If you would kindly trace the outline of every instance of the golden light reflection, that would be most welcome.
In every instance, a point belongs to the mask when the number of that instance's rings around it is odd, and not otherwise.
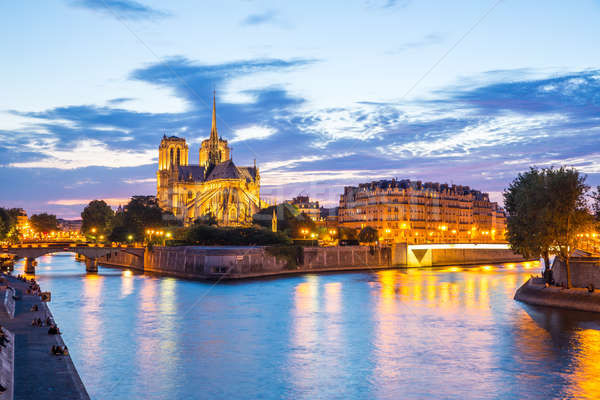
[[[515,269],[515,267],[516,267],[514,263],[508,263],[510,264],[506,264],[505,267],[506,269],[511,270]]]
[[[571,395],[566,398],[591,399],[598,399],[600,392],[600,362],[598,361],[600,356],[600,331],[593,329],[585,329],[573,333],[575,334],[572,342],[575,346],[574,365],[570,374],[567,375],[569,386],[566,392]]]

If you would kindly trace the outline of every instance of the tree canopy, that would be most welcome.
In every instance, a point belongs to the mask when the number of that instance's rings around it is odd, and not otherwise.
[[[378,239],[378,233],[376,229],[370,226],[365,226],[360,232],[358,237],[360,241],[360,242],[367,243],[373,243],[377,241]]]
[[[82,224],[81,231],[84,233],[88,233],[95,228],[99,234],[108,234],[111,230],[114,217],[114,213],[111,207],[103,200],[93,200],[85,207],[81,214],[82,220]]]
[[[57,219],[55,215],[44,213],[36,214],[32,215],[29,219],[30,223],[34,230],[40,233],[47,233],[58,230],[58,223]]]
[[[508,215],[507,221],[508,239],[513,249],[518,253],[526,257],[538,257],[543,254],[548,268],[548,254],[551,249],[565,261],[567,276],[567,287],[571,286],[569,262],[570,255],[580,240],[578,234],[591,226],[592,216],[587,208],[586,197],[589,188],[585,183],[586,177],[574,169],[561,167],[557,169],[551,168],[541,169],[532,168],[527,172],[519,175],[504,192],[505,205]]]

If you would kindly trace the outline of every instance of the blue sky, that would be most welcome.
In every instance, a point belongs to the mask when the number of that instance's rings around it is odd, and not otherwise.
[[[305,193],[333,207],[345,185],[392,177],[463,184],[489,192],[495,200],[515,175],[531,166],[571,165],[588,174],[588,184],[600,185],[600,55],[596,38],[600,37],[600,0],[570,2],[521,0],[483,1],[374,0],[285,2],[229,1],[201,5],[197,1],[51,0],[42,2],[2,2],[0,124],[0,207],[23,207],[30,213],[49,211],[68,218],[78,217],[85,202],[100,197],[116,206],[134,194],[154,194],[158,144],[164,133],[186,137],[190,145],[190,163],[197,163],[199,143],[209,135],[211,90],[216,89],[219,133],[232,144],[235,163],[250,166],[255,158],[261,171],[263,197],[282,199]]]

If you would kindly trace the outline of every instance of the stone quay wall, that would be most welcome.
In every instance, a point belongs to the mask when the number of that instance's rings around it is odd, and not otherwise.
[[[141,271],[158,273],[187,278],[212,278],[226,275],[230,278],[241,278],[316,271],[331,271],[376,268],[386,268],[391,265],[390,248],[371,248],[362,246],[324,247],[304,247],[296,265],[291,265],[284,257],[271,255],[265,247],[237,247],[233,246],[213,247],[198,246],[160,247],[156,246],[151,250],[146,250],[142,258],[126,253],[116,253],[99,259],[99,263],[103,265],[125,267]]]
[[[585,288],[592,284],[596,288],[600,288],[600,257],[570,257],[570,263],[571,279],[573,287],[578,288]],[[557,285],[561,285],[566,286],[567,279],[566,274],[566,268],[564,263],[559,257],[555,257],[552,267],[552,275]]]
[[[303,247],[295,262],[290,263],[284,256],[271,254],[267,247],[205,246],[155,247],[151,249],[140,249],[139,255],[116,251],[98,260],[101,265],[125,267],[141,271],[158,273],[187,278],[206,278],[225,277],[234,279],[295,273],[356,270],[398,267],[423,267],[511,262],[520,262],[524,259],[509,249],[428,249],[424,251],[402,245],[390,247],[349,246],[327,247]]]

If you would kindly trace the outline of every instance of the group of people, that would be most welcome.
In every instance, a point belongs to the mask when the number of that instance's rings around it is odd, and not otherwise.
[[[39,285],[34,278],[29,279],[25,276],[19,274],[16,278],[17,279],[24,282],[29,283],[28,289],[27,289],[26,293],[28,294],[35,295],[39,295],[41,294],[41,290]]]
[[[6,347],[6,343],[9,343],[10,341],[4,331],[1,325],[0,327],[0,346],[2,347]]]
[[[60,331],[58,327],[55,323],[50,316],[47,316],[44,323],[41,318],[38,317],[33,319],[31,325],[33,326],[42,327],[45,325],[49,327],[48,330],[48,334],[57,335],[55,334],[60,334]],[[31,308],[31,312],[35,312],[39,311],[39,306],[35,303]]]
[[[51,353],[55,355],[67,355],[69,354],[67,346],[53,345],[51,349]]]

